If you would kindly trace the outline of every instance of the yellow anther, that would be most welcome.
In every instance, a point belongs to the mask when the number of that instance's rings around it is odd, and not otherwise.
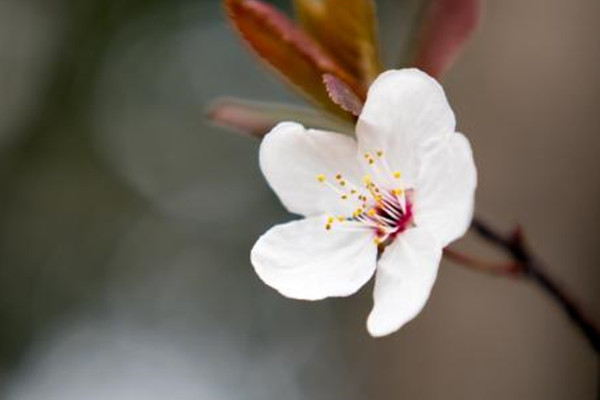
[[[334,217],[329,217],[327,221],[327,224],[330,224],[334,222]]]
[[[393,189],[392,192],[394,195],[398,196],[402,194],[403,192],[403,190],[398,188],[397,189]]]
[[[369,153],[365,153],[364,155],[365,159],[367,159],[371,157]]]
[[[372,181],[372,179],[370,175],[365,175],[363,179],[363,182],[366,184],[370,184]]]
[[[376,153],[379,158],[383,157],[383,153],[384,155],[383,151],[380,150],[376,152]]]
[[[344,222],[346,219],[345,217],[341,216],[336,219],[340,222]]]
[[[377,244],[377,246],[381,244],[382,242],[380,238],[375,238],[373,241],[376,246]]]
[[[340,180],[339,183],[341,186],[345,186],[346,185],[346,181],[344,180]]]
[[[368,215],[372,217],[376,215],[377,212],[376,209],[373,208],[371,209],[367,212]]]
[[[374,159],[373,158],[369,158],[368,161],[368,162],[370,165],[374,164]]]
[[[331,229],[331,225],[329,224],[328,223],[325,227],[326,230],[330,230]]]
[[[350,193],[353,195],[358,193],[357,192],[355,189],[351,189]]]
[[[402,176],[400,171],[397,171],[393,173],[393,177],[396,179],[400,179],[401,177]]]
[[[320,174],[318,175],[317,176],[317,180],[322,183],[326,181],[326,176],[324,174]]]
[[[335,177],[336,179],[337,180],[341,180],[342,178],[342,176],[339,172],[338,175],[337,173]]]
[[[347,200],[348,199],[348,195],[342,195],[341,198],[343,200]]]

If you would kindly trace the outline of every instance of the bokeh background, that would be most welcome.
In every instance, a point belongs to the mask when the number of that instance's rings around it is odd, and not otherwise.
[[[256,399],[593,399],[597,384],[597,361],[589,346],[550,299],[527,283],[491,277],[444,261],[432,298],[422,315],[395,335],[374,341],[363,328],[370,303],[370,285],[352,298],[310,303],[287,300],[259,282],[247,259],[254,240],[272,224],[290,219],[262,180],[257,164],[256,141],[206,124],[203,113],[211,100],[222,95],[301,102],[257,64],[226,25],[219,0],[0,0],[0,398],[9,400]],[[525,226],[531,243],[559,279],[598,320],[600,316],[600,180],[600,45],[600,3],[596,0],[505,0],[484,2],[484,18],[477,33],[444,81],[462,130],[471,138],[480,170],[477,212],[505,229],[520,221]],[[403,18],[409,18],[416,0],[380,0],[381,36],[391,66],[402,43]],[[457,246],[482,256],[499,256],[470,235]],[[290,10],[285,0],[276,3]]]

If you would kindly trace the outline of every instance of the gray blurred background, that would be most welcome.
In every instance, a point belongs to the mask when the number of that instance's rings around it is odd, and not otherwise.
[[[265,184],[257,167],[257,142],[208,125],[203,117],[207,104],[220,94],[267,100],[299,101],[258,65],[228,29],[218,0],[0,0],[0,398],[9,400],[256,399],[594,399],[598,362],[587,343],[546,295],[527,283],[495,278],[444,262],[430,302],[421,316],[393,336],[374,341],[363,327],[371,304],[370,285],[352,298],[310,303],[287,300],[259,282],[248,261],[249,250],[257,236],[273,224],[289,218]],[[477,212],[505,229],[521,221],[532,244],[565,286],[573,291],[596,319],[600,319],[600,205],[600,45],[600,3],[596,0],[505,0],[484,2],[485,15],[477,34],[444,82],[459,119],[460,129],[471,138],[480,170]],[[410,0],[380,0],[381,32],[388,60],[395,60]],[[469,235],[457,246],[481,256],[499,256]]]

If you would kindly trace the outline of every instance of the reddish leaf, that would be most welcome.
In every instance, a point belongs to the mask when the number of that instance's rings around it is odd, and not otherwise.
[[[347,82],[358,90],[359,86],[348,72],[343,69],[338,63],[311,38],[294,24],[287,16],[271,6],[258,0],[224,0],[229,19],[241,35],[255,52],[265,61],[285,77],[287,81],[295,86],[311,99],[327,109],[341,115],[346,114],[330,100],[321,78],[323,74],[328,73],[335,75]]]
[[[261,139],[268,131],[278,123],[284,121],[293,121],[301,123],[307,127],[316,128],[339,132],[353,132],[353,125],[310,109],[302,108],[279,104],[265,103],[229,98],[219,100],[210,107],[207,114],[209,119],[214,123]]]
[[[433,76],[440,76],[454,60],[465,41],[470,37],[477,24],[480,13],[480,0],[433,0],[426,15],[423,26],[420,31],[417,51],[414,65]]]
[[[370,85],[371,81],[381,72],[378,47],[376,14],[374,0],[294,0],[295,7],[300,21],[305,29],[323,46],[331,53],[333,57],[366,87]]]
[[[351,113],[355,116],[359,116],[363,107],[363,102],[354,92],[350,86],[335,76],[330,74],[325,74],[323,77],[323,81],[327,89],[329,95],[333,102],[340,106],[343,109]]]

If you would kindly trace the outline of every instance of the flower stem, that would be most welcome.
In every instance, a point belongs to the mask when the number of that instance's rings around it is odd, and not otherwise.
[[[495,275],[512,276],[517,277],[522,274],[521,265],[513,261],[505,262],[495,262],[479,259],[468,254],[449,248],[445,248],[443,254],[446,258],[469,268]]]
[[[474,218],[472,225],[474,231],[487,241],[505,251],[520,268],[520,275],[529,279],[556,300],[572,321],[580,330],[596,352],[600,354],[600,330],[588,314],[584,312],[569,293],[552,278],[548,275],[546,267],[540,259],[525,245],[522,230],[518,227],[511,235],[505,236],[480,219]],[[507,269],[510,275],[515,275],[515,270]]]

